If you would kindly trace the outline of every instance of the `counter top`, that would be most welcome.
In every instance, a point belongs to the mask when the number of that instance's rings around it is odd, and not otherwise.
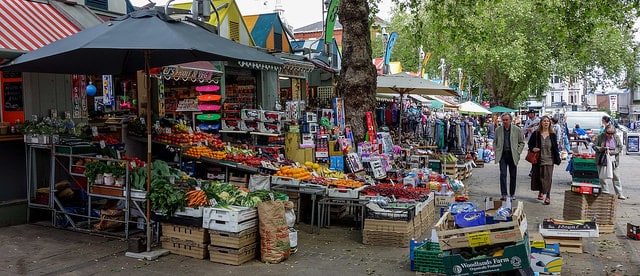
[[[11,135],[0,135],[0,142],[11,141],[22,141],[24,140],[24,136],[23,135],[19,135],[13,134]]]

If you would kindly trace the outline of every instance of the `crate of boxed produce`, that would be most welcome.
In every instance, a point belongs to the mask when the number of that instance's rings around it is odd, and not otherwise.
[[[331,187],[327,189],[327,193],[328,197],[341,198],[359,198],[359,194],[365,187],[366,186],[362,186],[358,188],[336,187]]]
[[[511,242],[522,241],[527,230],[527,223],[523,202],[518,202],[518,206],[513,211],[511,221],[499,222],[493,224],[489,224],[462,228],[457,228],[453,216],[450,212],[446,212],[435,225],[436,232],[438,236],[439,243],[442,250],[448,250],[457,248],[474,247]],[[496,210],[488,210],[485,212],[490,213]]]
[[[442,257],[445,273],[448,275],[482,275],[524,269],[530,267],[530,261],[531,249],[528,238],[525,234],[522,240],[517,242],[503,245],[484,246],[479,248],[463,248],[452,250],[445,250]]]
[[[195,227],[175,224],[162,222],[161,224],[162,234],[163,237],[175,238],[185,240],[193,241],[200,244],[205,243],[209,243],[210,236],[207,229],[199,227]]]
[[[257,209],[253,208],[238,206],[230,206],[227,208],[205,207],[203,211],[203,228],[221,231],[234,232],[238,232],[257,226]]]
[[[214,246],[230,248],[239,249],[248,245],[256,243],[259,239],[259,235],[257,227],[253,227],[248,229],[241,231],[237,233],[213,230],[209,230],[210,238],[210,244]]]
[[[194,241],[185,240],[169,237],[161,237],[161,245],[163,249],[167,249],[173,254],[187,256],[199,259],[207,259],[209,251],[207,244],[192,242]]]

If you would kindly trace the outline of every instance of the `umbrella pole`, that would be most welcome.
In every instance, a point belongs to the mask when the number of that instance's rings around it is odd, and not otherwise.
[[[150,69],[149,61],[150,57],[150,54],[148,50],[145,50],[144,56],[145,60],[145,66],[144,70],[145,78],[145,85],[147,101],[146,104],[146,116],[147,138],[147,166],[146,189],[148,195],[151,190],[151,170],[152,146],[151,119],[151,92],[149,75]],[[151,245],[152,235],[150,218],[151,214],[151,206],[150,199],[146,198],[146,219],[147,252],[151,251]]]

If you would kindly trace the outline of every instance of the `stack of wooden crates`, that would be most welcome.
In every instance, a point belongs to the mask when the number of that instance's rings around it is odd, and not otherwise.
[[[204,259],[208,257],[208,251],[209,237],[208,230],[200,227],[187,226],[168,223],[161,223],[162,231],[161,241],[163,249],[169,250],[172,254],[176,254],[200,259]]]
[[[255,259],[259,251],[259,234],[257,224],[257,209],[237,206],[233,206],[229,209],[217,208],[210,207],[205,208],[203,218],[203,227],[209,229],[210,244],[208,248],[210,261],[218,263],[233,265],[240,265],[251,260]]]
[[[379,245],[401,247],[409,247],[411,239],[419,240],[428,235],[435,220],[435,213],[434,196],[432,192],[426,201],[416,204],[414,216],[403,219],[395,220],[391,219],[369,218],[365,218],[364,222],[363,237],[363,244],[370,245]]]

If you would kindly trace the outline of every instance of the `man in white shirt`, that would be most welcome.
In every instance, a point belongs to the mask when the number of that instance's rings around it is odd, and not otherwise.
[[[529,110],[527,114],[528,118],[525,122],[524,127],[523,125],[524,134],[527,141],[530,136],[531,134],[532,133],[537,129],[540,122],[540,119],[536,114],[534,110]]]

